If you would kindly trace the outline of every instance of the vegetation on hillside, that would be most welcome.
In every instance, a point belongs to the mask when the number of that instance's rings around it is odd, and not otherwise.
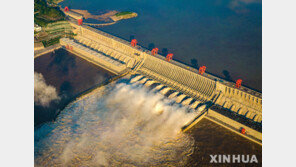
[[[47,2],[44,0],[34,0],[34,22],[39,25],[41,26],[45,26],[46,24],[61,20],[64,20],[65,18],[64,13],[60,11],[58,7],[54,7],[48,6]]]
[[[61,0],[34,0],[34,20],[35,24],[39,25],[43,28],[41,32],[34,32],[34,41],[37,42],[42,42],[45,47],[58,43],[60,38],[65,37],[67,37],[72,38],[74,35],[71,28],[70,24],[66,21],[64,13],[54,4],[58,2]]]
[[[57,38],[53,38],[48,40],[42,41],[42,42],[45,48],[46,47],[47,47],[51,45],[59,43],[59,41],[60,37],[55,37]]]
[[[41,41],[44,45],[46,47],[56,43],[58,43],[59,39],[62,37],[66,37],[71,38],[75,35],[72,31],[72,29],[70,25],[67,21],[58,21],[56,22],[47,24],[43,29],[42,32],[39,33],[35,35],[35,42],[37,42]]]

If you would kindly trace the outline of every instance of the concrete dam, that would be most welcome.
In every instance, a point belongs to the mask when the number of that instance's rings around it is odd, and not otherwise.
[[[86,25],[79,25],[73,21],[69,21],[73,29],[75,35],[74,39],[63,38],[59,42],[69,51],[117,75],[121,75],[125,73],[130,73],[131,77],[130,82],[142,84],[148,87],[153,87],[153,90],[157,91],[180,104],[188,107],[194,110],[202,105],[207,104],[206,110],[202,111],[187,129],[191,127],[201,119],[208,119],[248,139],[260,144],[262,143],[262,94],[243,86],[237,88],[234,83],[226,81],[220,78],[214,76],[207,73],[199,74],[198,70],[173,60],[167,62],[166,58],[158,54],[153,54],[148,50],[138,45],[132,47],[130,42],[111,35]],[[243,128],[246,133],[241,133]]]

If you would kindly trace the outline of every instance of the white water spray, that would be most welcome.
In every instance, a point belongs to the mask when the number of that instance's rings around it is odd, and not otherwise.
[[[196,113],[187,113],[185,108],[178,105],[172,105],[171,101],[160,94],[150,92],[145,88],[138,86],[121,83],[114,86],[115,87],[108,86],[106,90],[98,94],[93,94],[79,101],[68,106],[59,116],[57,120],[53,123],[45,125],[35,131],[35,165],[39,166],[129,166],[184,166],[188,157],[193,151],[194,140],[186,134],[180,132],[182,126],[194,117]]]

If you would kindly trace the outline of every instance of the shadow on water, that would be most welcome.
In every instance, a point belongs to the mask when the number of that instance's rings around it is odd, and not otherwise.
[[[76,95],[74,93],[72,84],[68,81],[65,81],[61,84],[59,94],[60,100],[51,101],[49,106],[43,106],[35,104],[34,105],[34,125],[37,127],[42,124],[46,122],[48,122],[55,121],[55,120],[60,112],[61,111],[63,110],[65,106],[75,99]]]
[[[65,81],[61,84],[60,89],[61,94],[64,94],[70,96],[68,95],[72,96],[73,90],[74,90],[72,85],[69,81]]]
[[[133,39],[135,39],[135,35],[130,35],[130,41]]]
[[[163,48],[161,52],[163,56],[166,56],[168,53],[168,49],[167,48]]]
[[[224,75],[224,79],[228,81],[233,81],[232,77],[231,77],[229,72],[227,70],[223,70],[222,73]]]
[[[66,105],[72,101],[72,97],[71,99],[70,96],[66,94],[62,94],[64,95],[60,95],[61,99],[57,101],[52,101],[49,106],[45,107],[40,105],[34,104],[34,126],[37,127],[42,124],[48,122],[55,121],[55,120],[60,112]]]
[[[194,58],[195,59],[191,59],[191,67],[198,69],[199,68],[198,64],[198,60]]]
[[[148,50],[153,50],[151,49],[155,48],[155,44],[154,43],[150,43],[148,46]]]
[[[67,75],[69,71],[70,68],[75,68],[76,66],[76,64],[75,57],[71,56],[69,56],[67,51],[63,49],[58,49],[60,50],[56,50],[54,54],[52,52],[51,55],[52,59],[53,57],[53,62],[52,60],[48,67],[48,70],[50,70],[55,67],[56,68],[62,73],[59,74]],[[57,55],[59,56],[56,56]]]

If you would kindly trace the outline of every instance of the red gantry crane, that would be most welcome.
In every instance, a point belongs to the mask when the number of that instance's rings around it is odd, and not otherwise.
[[[203,75],[205,73],[206,67],[207,66],[201,66],[199,69],[199,74]]]
[[[168,55],[167,53],[166,60],[168,61],[172,60],[173,55],[174,54],[170,53]]]
[[[136,39],[132,39],[131,42],[131,46],[135,47],[137,44],[137,40]]]
[[[66,6],[64,9],[65,12],[68,12],[69,10],[70,9]]]
[[[236,82],[236,88],[240,88],[241,87],[242,79],[238,79]]]
[[[159,49],[157,48],[153,48],[151,52],[153,54],[151,55],[156,55],[157,54]]]

